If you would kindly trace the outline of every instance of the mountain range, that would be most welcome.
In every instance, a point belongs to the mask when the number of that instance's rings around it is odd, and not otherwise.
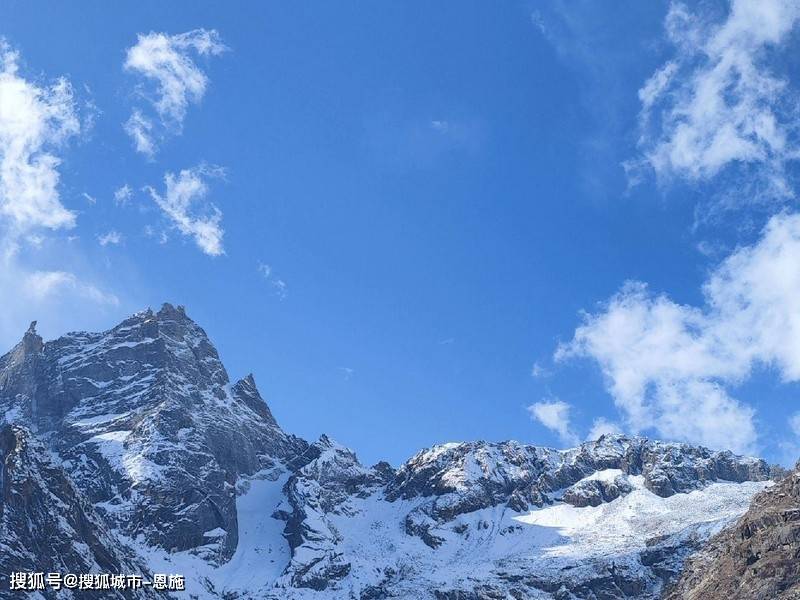
[[[0,359],[0,595],[13,599],[9,578],[13,572],[72,573],[181,574],[187,589],[174,597],[216,600],[288,598],[302,600],[412,598],[440,600],[679,598],[791,598],[799,577],[800,477],[757,459],[685,444],[610,434],[565,451],[508,441],[447,443],[421,450],[401,465],[362,465],[354,452],[323,435],[313,443],[284,432],[249,375],[232,383],[208,335],[180,308],[165,303],[159,311],[144,310],[101,333],[76,332],[45,343],[32,324],[19,343]],[[150,598],[169,595],[152,589],[78,590],[43,589],[30,598]]]

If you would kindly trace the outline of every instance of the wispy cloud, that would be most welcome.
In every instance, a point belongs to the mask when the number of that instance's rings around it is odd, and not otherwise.
[[[123,239],[123,237],[120,233],[115,230],[112,230],[108,232],[99,236],[98,237],[98,241],[101,246],[113,245],[117,245],[121,243]]]
[[[258,271],[265,279],[269,279],[272,273],[272,269],[270,265],[265,263],[259,262],[257,266]]]
[[[273,286],[275,295],[282,300],[286,298],[288,293],[288,287],[286,283],[281,279],[275,279],[271,281],[271,285]]]
[[[138,110],[134,110],[130,117],[123,125],[124,130],[132,140],[136,151],[147,156],[152,158],[155,154],[157,149],[156,142],[153,136],[153,132],[154,126],[152,120],[146,117]]]
[[[124,125],[125,130],[133,140],[136,150],[148,156],[154,156],[165,133],[180,133],[189,104],[201,102],[208,85],[208,77],[193,60],[194,56],[216,56],[227,50],[216,30],[197,29],[185,33],[173,35],[153,32],[138,35],[137,43],[128,49],[124,66],[126,70],[139,74],[155,86],[147,98],[156,115],[150,116],[138,107]]]
[[[274,276],[272,267],[268,264],[261,262],[259,262],[257,266],[257,270],[264,279],[268,281],[273,290],[274,295],[278,297],[280,300],[284,300],[288,294],[288,287],[284,280],[281,279]]]
[[[622,430],[619,425],[603,417],[599,417],[594,420],[591,428],[587,435],[586,440],[590,441],[598,440],[601,436],[609,434],[621,434]]]
[[[96,204],[97,200],[95,197],[85,192],[81,194],[83,197],[89,204],[94,205]]]
[[[768,62],[774,50],[783,47],[800,18],[800,2],[781,0],[732,0],[728,14],[720,23],[701,12],[692,12],[682,3],[672,3],[665,24],[667,35],[675,50],[673,57],[662,65],[639,90],[641,135],[639,143],[643,156],[626,164],[633,182],[644,176],[644,168],[653,170],[661,182],[677,177],[693,182],[707,181],[734,164],[745,169],[748,180],[757,179],[759,195],[782,198],[794,195],[786,177],[786,162],[798,159],[797,132],[800,122],[795,108],[798,98],[787,77],[775,73]]]
[[[119,206],[125,206],[133,196],[133,190],[127,183],[122,186],[116,189],[113,196],[116,204]]]
[[[387,110],[381,113],[370,115],[365,122],[365,142],[370,152],[370,158],[377,160],[384,166],[394,169],[421,168],[430,168],[449,155],[476,155],[483,146],[487,135],[487,128],[483,122],[472,117],[442,116],[418,116],[409,117],[392,110]]]
[[[144,188],[177,230],[184,235],[193,238],[197,246],[207,255],[216,256],[224,254],[222,239],[225,232],[221,225],[222,213],[215,205],[207,201],[209,189],[205,180],[212,177],[222,177],[225,171],[219,167],[201,165],[193,168],[181,170],[177,176],[169,171],[164,177],[165,191],[163,195],[150,186]]]
[[[568,403],[555,399],[534,403],[527,408],[532,419],[537,421],[547,428],[555,432],[558,436],[561,442],[568,445],[573,445],[577,443],[578,439],[577,435],[573,432],[570,421],[570,415],[571,407]]]
[[[27,275],[22,286],[33,299],[41,301],[53,296],[70,292],[95,303],[115,306],[119,304],[119,300],[115,295],[104,292],[95,286],[82,281],[73,273],[62,271],[36,271]]]
[[[542,365],[537,361],[532,365],[530,373],[531,377],[538,379],[546,378],[552,375],[550,370]]]
[[[55,229],[72,227],[75,223],[75,214],[62,205],[58,191],[60,159],[54,152],[81,130],[70,83],[64,78],[58,79],[51,87],[43,87],[21,76],[19,72],[19,54],[0,38],[0,214],[15,231],[20,232],[37,227]]]
[[[31,268],[13,256],[0,257],[0,303],[4,307],[0,314],[0,346],[4,351],[19,340],[26,324],[33,320],[39,320],[43,328],[43,335],[57,334],[71,328],[101,326],[108,317],[108,312],[115,313],[121,303],[117,296],[78,273],[65,270],[51,270]]]

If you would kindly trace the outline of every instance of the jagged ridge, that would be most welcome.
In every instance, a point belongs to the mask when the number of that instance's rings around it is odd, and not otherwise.
[[[324,436],[313,445],[283,432],[260,394],[251,374],[233,385],[206,333],[179,308],[166,304],[157,312],[146,310],[101,333],[77,332],[44,344],[32,325],[20,343],[0,360],[0,410],[16,438],[46,445],[55,462],[48,466],[24,459],[39,476],[39,487],[20,487],[20,479],[4,474],[3,534],[25,514],[16,498],[40,504],[45,511],[76,504],[99,529],[96,540],[78,526],[66,534],[71,544],[103,550],[117,562],[87,561],[66,552],[63,563],[44,560],[42,569],[104,569],[119,565],[182,568],[195,595],[206,598],[364,598],[577,598],[657,597],[665,582],[672,581],[686,556],[731,519],[742,513],[753,495],[773,473],[764,461],[683,445],[610,435],[566,452],[511,442],[445,444],[422,451],[396,470],[384,463],[365,468],[351,451]],[[25,532],[9,555],[20,566],[41,542],[35,531]],[[72,491],[64,500],[47,493],[51,487]],[[613,536],[595,524],[616,522]]]

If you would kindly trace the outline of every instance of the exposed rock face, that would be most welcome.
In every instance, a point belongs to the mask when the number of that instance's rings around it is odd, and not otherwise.
[[[739,515],[773,472],[763,461],[686,445],[609,435],[565,452],[511,442],[444,444],[420,452],[396,470],[384,462],[366,468],[350,450],[323,436],[312,445],[282,431],[250,376],[232,384],[207,334],[179,308],[165,304],[159,312],[142,311],[104,333],[72,333],[44,344],[32,324],[20,343],[0,360],[0,424],[1,483],[0,577],[13,570],[92,572],[176,572],[185,574],[190,597],[201,599],[297,599],[460,598],[571,599],[658,598],[665,584],[673,581],[687,556]]]
[[[132,538],[142,534],[149,543],[174,551],[203,547],[210,557],[225,560],[235,550],[238,536],[234,484],[239,476],[251,474],[303,453],[308,444],[281,431],[259,394],[251,376],[230,388],[228,376],[205,332],[185,315],[184,310],[167,304],[157,313],[148,310],[135,315],[109,331],[100,333],[72,333],[44,345],[32,326],[21,343],[0,361],[0,408],[7,420],[27,424],[51,444],[79,489],[103,512],[108,520]],[[217,548],[210,548],[205,533],[220,528],[227,534],[217,539]]]
[[[713,452],[704,448],[617,436],[603,436],[596,442],[587,443],[568,451],[522,445],[515,442],[492,444],[477,442],[441,445],[419,453],[402,466],[387,490],[387,499],[425,497],[431,500],[420,505],[407,521],[406,532],[417,534],[428,544],[434,547],[440,542],[430,532],[431,527],[448,521],[461,514],[505,503],[514,510],[523,511],[561,499],[577,506],[595,506],[618,497],[628,488],[626,482],[580,482],[598,471],[613,469],[625,474],[643,476],[644,486],[658,496],[665,497],[701,488],[711,481],[761,481],[770,478],[771,468],[762,460],[738,457],[729,452]],[[569,487],[563,495],[557,492]]]
[[[566,489],[561,497],[563,501],[575,507],[598,506],[604,503],[609,502],[633,490],[626,477],[620,474],[610,480],[596,479],[584,479]]]
[[[787,600],[800,598],[800,470],[796,469],[776,485],[755,497],[751,506],[741,519],[711,540],[707,547],[690,560],[679,581],[666,596],[669,600],[713,600],[717,599],[734,600]]]
[[[284,534],[292,550],[292,558],[282,579],[292,587],[310,588],[316,590],[325,590],[331,582],[340,580],[350,572],[351,566],[344,558],[339,546],[344,534],[338,530],[331,517],[338,516],[352,516],[357,513],[350,507],[350,500],[354,497],[364,498],[386,482],[386,473],[362,467],[353,452],[323,436],[311,449],[317,457],[290,477],[285,487],[287,502],[290,509],[285,515],[287,524]]]
[[[12,572],[70,573],[149,574],[146,566],[139,563],[130,550],[124,548],[92,506],[74,486],[68,476],[55,462],[46,448],[21,426],[0,425],[0,597],[4,597],[9,586],[7,579]],[[108,591],[107,598],[131,598],[162,597],[155,592],[131,591]],[[77,598],[92,597],[95,592],[76,593]],[[47,598],[56,597],[48,591]]]

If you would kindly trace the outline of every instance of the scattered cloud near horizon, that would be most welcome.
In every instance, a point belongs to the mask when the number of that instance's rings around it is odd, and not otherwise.
[[[63,205],[59,192],[61,153],[71,140],[79,136],[86,127],[80,120],[71,82],[62,76],[48,86],[41,82],[42,78],[28,79],[21,73],[21,55],[0,37],[0,304],[3,308],[0,315],[0,340],[7,344],[18,338],[20,323],[37,318],[66,326],[66,316],[73,320],[94,318],[99,309],[119,306],[119,299],[82,275],[78,275],[74,264],[67,261],[68,267],[42,268],[37,259],[40,254],[54,256],[53,246],[63,243],[47,233],[54,231],[74,228],[77,214]],[[75,236],[70,236],[60,248],[61,253],[69,253],[68,247]],[[82,197],[92,205],[96,199],[85,192]],[[22,250],[37,248],[34,257]]]
[[[93,285],[81,281],[72,273],[64,271],[36,271],[27,275],[24,281],[24,287],[32,298],[40,301],[65,292],[71,292],[82,298],[100,304],[115,306],[119,305],[119,300],[115,295],[104,292]]]
[[[154,32],[138,35],[137,43],[127,50],[124,68],[145,78],[147,82],[154,85],[154,89],[141,92],[142,99],[146,100],[146,108],[142,106],[135,108],[124,125],[125,130],[131,138],[137,151],[151,158],[155,155],[162,140],[168,134],[180,134],[189,104],[198,104],[205,94],[209,81],[207,75],[193,60],[194,55],[205,57],[219,55],[228,49],[222,42],[216,30],[197,29],[184,33],[172,35]]]
[[[756,366],[773,368],[784,382],[800,382],[800,214],[782,214],[772,217],[758,242],[738,249],[711,272],[703,287],[704,304],[700,306],[681,305],[663,294],[652,293],[642,282],[629,282],[595,313],[585,315],[572,340],[557,349],[556,361],[582,356],[594,360],[603,371],[608,390],[625,417],[625,425],[635,431],[655,430],[660,436],[745,452],[756,449],[755,409],[731,397],[729,389],[749,379]]]
[[[83,326],[100,326],[110,313],[116,313],[122,303],[114,293],[108,291],[88,277],[74,270],[38,268],[25,263],[16,254],[0,257],[0,304],[4,307],[0,314],[0,353],[4,352],[20,339],[26,324],[33,320],[39,320],[42,325],[42,335],[57,334]],[[69,255],[69,250],[62,248]]]
[[[621,434],[623,433],[622,428],[616,423],[609,420],[604,417],[599,417],[594,420],[592,426],[586,437],[586,441],[593,441],[599,439],[602,435]]]
[[[572,429],[570,418],[571,406],[566,402],[556,399],[552,399],[535,403],[527,407],[530,417],[558,435],[560,441],[566,445],[574,445],[578,443],[579,439]]]

